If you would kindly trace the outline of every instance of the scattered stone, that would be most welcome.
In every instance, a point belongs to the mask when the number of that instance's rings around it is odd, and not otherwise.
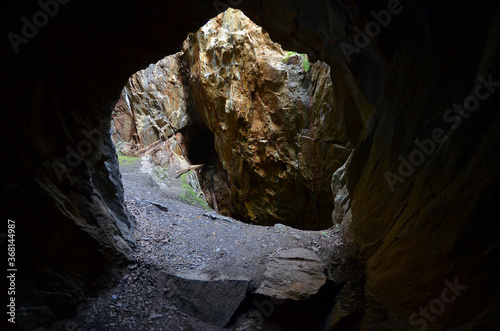
[[[304,300],[317,293],[326,281],[325,270],[326,268],[319,258],[313,251],[301,248],[294,248],[296,249],[285,250],[278,253],[276,257],[269,262],[266,266],[265,278],[256,291],[256,293],[272,297],[278,299]]]
[[[159,203],[151,202],[150,203],[159,209],[165,212],[168,212],[169,211],[168,207]]]
[[[162,314],[158,314],[153,311],[150,315],[148,319],[151,320],[165,316]]]
[[[231,317],[244,299],[245,298],[249,280],[245,279],[232,279],[218,278],[212,279],[209,275],[201,273],[195,273],[180,275],[169,274],[163,271],[159,271],[157,277],[157,284],[158,290],[166,299],[174,304],[179,309],[187,314],[209,323],[222,327],[226,326],[229,322]]]
[[[207,217],[213,220],[222,220],[227,222],[234,223],[234,220],[229,217],[224,216],[219,214],[213,213],[212,213],[206,212],[208,213],[203,213],[203,216]]]
[[[285,230],[287,227],[284,225],[280,223],[276,223],[274,226],[275,229],[280,230]]]

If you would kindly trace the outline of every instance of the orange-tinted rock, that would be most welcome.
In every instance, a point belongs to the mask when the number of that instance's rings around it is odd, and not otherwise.
[[[183,48],[190,70],[190,85],[197,108],[210,130],[215,134],[215,147],[229,178],[233,216],[261,224],[273,224],[279,222],[298,227],[317,229],[331,226],[331,213],[333,209],[333,199],[329,183],[333,172],[344,163],[350,152],[349,140],[343,125],[343,109],[336,101],[329,66],[320,62],[314,63],[308,72],[303,59],[300,55],[291,55],[286,62],[287,53],[263,31],[240,12],[230,9],[208,23],[196,33],[189,36]]]
[[[113,119],[112,124],[116,132],[113,138],[119,149],[126,153],[132,149],[141,149],[158,141],[167,139],[187,126],[193,125],[198,118],[190,112],[189,105],[190,100],[189,93],[183,83],[182,66],[180,59],[181,53],[166,57],[131,76],[124,88],[112,115]]]

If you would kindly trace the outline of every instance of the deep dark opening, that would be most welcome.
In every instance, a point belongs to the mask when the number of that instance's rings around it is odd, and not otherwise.
[[[216,165],[218,158],[217,153],[215,149],[215,137],[213,133],[207,128],[205,128],[195,134],[191,141],[189,145],[188,152],[188,157],[189,161],[193,164],[197,164]]]

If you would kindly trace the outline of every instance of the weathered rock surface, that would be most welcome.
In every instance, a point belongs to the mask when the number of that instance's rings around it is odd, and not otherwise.
[[[345,180],[345,172],[349,162],[350,157],[343,166],[336,170],[332,177],[331,186],[334,198],[334,210],[332,214],[332,220],[335,225],[341,227],[345,236],[349,231],[349,226],[351,222],[352,216],[350,204],[350,197],[348,189]]]
[[[261,224],[285,223],[296,227],[316,229],[330,227],[333,202],[329,182],[333,172],[343,164],[350,153],[349,140],[343,124],[344,110],[341,100],[337,100],[329,66],[317,61],[308,71],[304,57],[293,55],[286,59],[287,53],[262,30],[239,11],[229,10],[211,20],[195,34],[191,34],[182,47],[190,69],[190,83],[196,106],[206,124],[215,135],[215,148],[228,175],[233,216]]]
[[[143,163],[142,172],[150,174],[158,187],[169,195],[181,197],[184,192],[173,192],[172,186],[179,187],[183,185],[182,181],[191,186],[197,196],[205,201],[205,196],[202,190],[196,173],[190,171],[179,180],[177,172],[189,167],[188,148],[189,141],[197,131],[196,126],[203,124],[192,106],[189,87],[184,84],[188,76],[181,60],[182,53],[177,53],[166,57],[131,76],[127,82],[113,111],[111,124],[113,132],[112,137],[118,151],[125,155],[143,155]]]
[[[179,309],[190,315],[198,318],[206,322],[222,327],[226,326],[230,319],[245,297],[249,281],[245,279],[235,279],[213,278],[206,274],[190,273],[192,274],[178,275],[170,274],[163,271],[159,271],[157,277],[157,285],[159,293],[172,303]]]
[[[281,222],[301,228],[326,228],[331,225],[330,215],[333,208],[333,200],[328,182],[334,171],[344,163],[351,150],[349,140],[343,124],[344,109],[341,97],[335,94],[328,64],[317,62],[311,67],[306,57],[285,52],[269,38],[267,34],[239,11],[230,9],[209,22],[185,41],[183,52],[168,57],[133,75],[127,83],[114,112],[115,142],[124,153],[147,146],[158,140],[166,139],[185,128],[199,122],[200,114],[215,137],[204,136],[197,142],[198,129],[182,130],[187,150],[204,149],[204,153],[198,157],[190,156],[191,162],[207,164],[200,172],[200,180],[208,201],[213,208],[224,214],[261,224]],[[206,153],[215,144],[214,159]],[[202,146],[211,139],[210,146]]]
[[[300,248],[293,249],[282,251],[266,265],[265,278],[259,287],[255,292],[259,294],[265,295],[279,300],[283,299],[304,300],[317,293],[326,281],[326,267],[315,253],[311,250]]]
[[[181,53],[176,53],[163,59],[132,75],[123,89],[119,100],[112,114],[112,126],[115,130],[113,138],[117,147],[126,154],[132,150],[146,147],[158,141],[165,140],[171,137],[185,127],[194,125],[199,119],[196,113],[192,111],[190,95],[182,80],[187,76],[182,74],[183,70],[180,58]]]

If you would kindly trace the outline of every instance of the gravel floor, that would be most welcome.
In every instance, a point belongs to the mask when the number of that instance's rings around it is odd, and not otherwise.
[[[201,271],[214,276],[236,276],[251,279],[249,291],[256,289],[262,280],[266,262],[278,252],[285,249],[300,247],[312,249],[327,265],[338,255],[343,243],[335,228],[322,231],[303,231],[279,224],[272,227],[250,225],[183,202],[174,192],[179,192],[180,188],[174,188],[169,192],[159,191],[150,176],[139,172],[140,165],[138,161],[131,164],[121,166],[122,178],[125,190],[126,205],[137,221],[137,227],[134,235],[138,243],[135,253],[136,263],[128,267],[126,274],[117,284],[81,306],[77,316],[71,320],[57,323],[52,329],[60,330],[221,330],[182,313],[156,293],[155,281],[157,269],[175,273],[186,273],[192,271]],[[235,326],[230,326],[225,330],[244,330]]]

